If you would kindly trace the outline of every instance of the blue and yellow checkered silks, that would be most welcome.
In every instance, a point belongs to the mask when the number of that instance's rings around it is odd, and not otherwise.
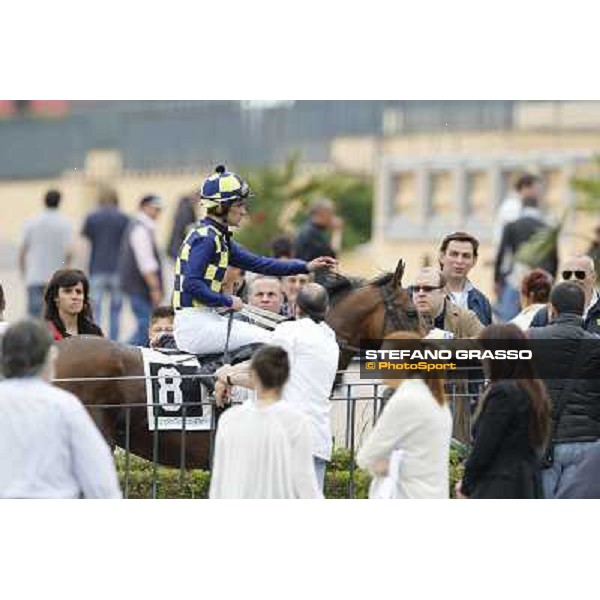
[[[203,276],[207,284],[213,292],[220,293],[229,262],[229,246],[223,233],[211,225],[205,225],[191,230],[186,237],[180,250],[175,266],[175,278],[173,296],[173,308],[177,310],[184,307],[205,307],[202,302],[193,298],[186,298],[183,292],[183,287],[187,264],[192,247],[199,237],[211,236],[214,240],[216,249],[214,259],[207,267]]]
[[[200,194],[201,198],[205,200],[205,205],[208,207],[217,206],[222,203],[249,198],[252,194],[248,184],[240,177],[234,173],[226,171],[224,166],[219,166],[214,174],[210,176],[203,182]]]

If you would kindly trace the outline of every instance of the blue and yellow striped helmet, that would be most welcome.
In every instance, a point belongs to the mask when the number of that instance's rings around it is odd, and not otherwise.
[[[253,196],[252,192],[248,184],[241,177],[234,173],[228,172],[224,165],[220,165],[215,168],[215,173],[207,178],[203,183],[200,192],[200,197],[205,201],[204,204],[208,207],[212,207],[247,199]]]

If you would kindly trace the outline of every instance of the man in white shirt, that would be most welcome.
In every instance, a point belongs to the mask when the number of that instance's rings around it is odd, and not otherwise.
[[[72,394],[50,385],[58,352],[46,327],[41,321],[25,320],[10,326],[2,337],[1,365],[4,379],[0,384],[0,498],[59,498],[63,499],[86,498],[121,498],[117,475],[110,449],[80,401]]]
[[[317,478],[321,490],[323,490],[326,466],[331,457],[332,443],[330,412],[330,397],[336,375],[339,357],[339,350],[334,332],[324,321],[328,307],[327,291],[319,284],[311,283],[304,286],[298,295],[296,305],[296,321],[282,322],[274,331],[269,344],[281,346],[287,351],[290,358],[290,377],[283,390],[282,400],[290,403],[310,418],[312,433],[312,450]],[[233,384],[252,388],[252,383],[248,375],[248,362],[233,367],[226,365],[217,371],[217,398],[222,397]]]
[[[58,212],[61,200],[61,193],[56,190],[49,190],[45,196],[45,210],[25,224],[22,241],[19,253],[19,266],[26,283],[27,291],[28,315],[37,318],[41,318],[43,310],[43,295],[46,284],[56,270],[69,267],[72,256],[73,231],[70,222]]]

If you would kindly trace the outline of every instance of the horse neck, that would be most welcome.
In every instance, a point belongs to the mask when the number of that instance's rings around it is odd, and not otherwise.
[[[382,298],[378,287],[369,285],[356,290],[341,300],[331,311],[327,320],[338,336],[349,343],[356,345],[361,338],[367,339],[375,330],[370,323],[374,318],[369,316],[378,309],[383,310]]]

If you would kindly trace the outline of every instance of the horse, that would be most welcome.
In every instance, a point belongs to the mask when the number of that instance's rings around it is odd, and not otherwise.
[[[57,342],[59,353],[56,365],[56,385],[75,394],[85,406],[103,435],[110,445],[128,449],[131,453],[147,460],[153,460],[164,466],[198,468],[209,468],[211,445],[211,433],[207,431],[186,431],[184,436],[181,431],[150,431],[147,414],[146,387],[141,349],[95,336],[76,336]]]
[[[395,331],[422,331],[423,324],[413,304],[408,290],[401,286],[406,263],[400,258],[394,272],[386,272],[370,281],[352,280],[345,277],[334,277],[332,282],[324,281],[324,285],[329,291],[331,307],[325,320],[335,332],[340,348],[339,370],[343,371],[347,368],[352,358],[360,349],[361,340],[370,340],[371,346],[377,349],[379,345],[376,341]]]
[[[147,414],[146,387],[141,349],[94,336],[77,336],[58,341],[59,356],[56,367],[57,385],[75,394],[84,404],[109,444],[123,448],[140,457],[165,466],[208,469],[210,465],[213,436],[213,431],[150,431]],[[405,264],[401,259],[394,273],[386,273],[372,281],[358,285],[348,280],[332,292],[332,308],[326,320],[334,330],[342,349],[340,367],[345,370],[361,339],[381,338],[393,330],[418,328],[418,320],[407,291],[400,286]]]

